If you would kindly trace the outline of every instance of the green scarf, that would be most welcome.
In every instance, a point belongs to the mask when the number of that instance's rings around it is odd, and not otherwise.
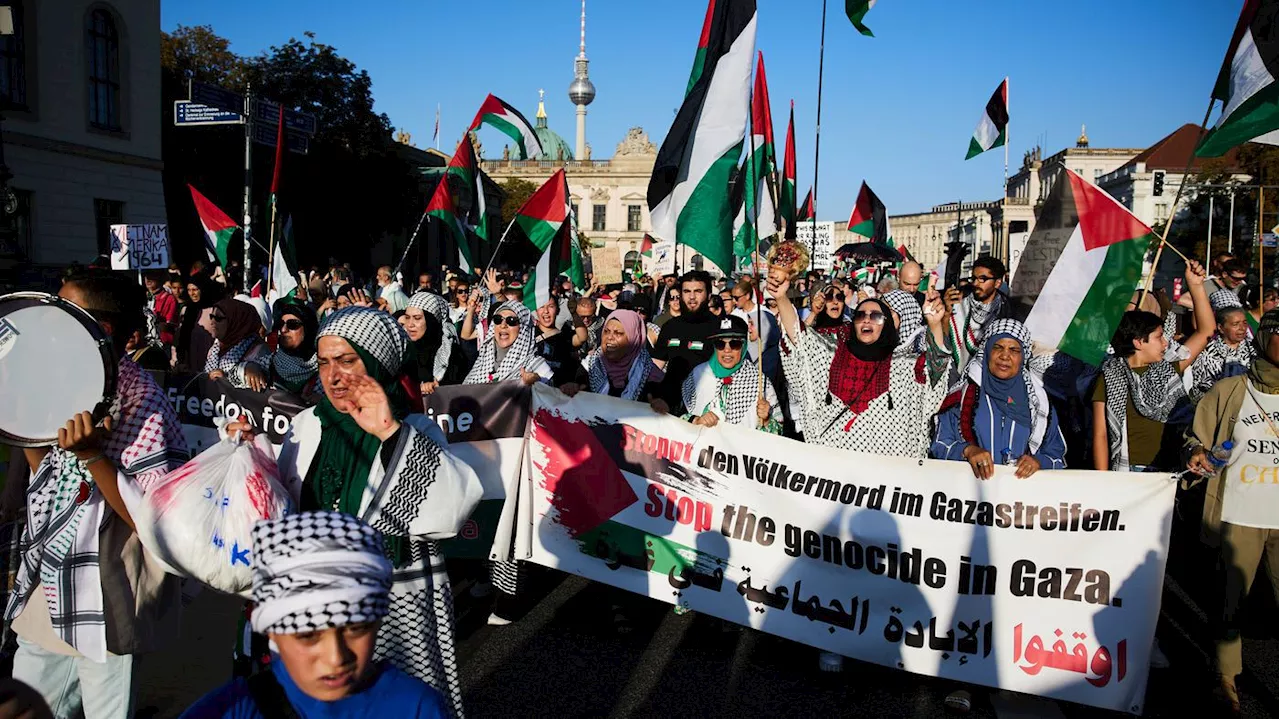
[[[723,379],[730,376],[738,370],[748,355],[744,342],[743,350],[738,361],[733,367],[725,368],[720,362],[718,354],[713,351],[713,361],[709,363],[715,377],[719,379]]]
[[[316,415],[321,422],[322,435],[313,469],[312,493],[317,506],[324,511],[332,510],[359,517],[361,500],[373,462],[377,460],[382,444],[377,437],[364,431],[351,416],[337,410],[327,396],[316,405]],[[353,349],[360,357],[369,375],[383,387],[391,404],[393,414],[399,421],[408,415],[408,398],[396,377],[391,376],[366,350],[352,344]],[[408,548],[404,537],[389,537],[385,538],[386,554],[398,568],[408,559]]]

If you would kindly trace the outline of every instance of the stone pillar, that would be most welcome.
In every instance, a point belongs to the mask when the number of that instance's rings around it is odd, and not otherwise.
[[[587,111],[586,105],[580,104],[576,106],[576,128],[575,159],[582,160],[585,158],[586,154],[585,126]]]

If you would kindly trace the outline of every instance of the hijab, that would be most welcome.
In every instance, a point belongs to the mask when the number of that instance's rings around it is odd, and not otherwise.
[[[1020,326],[1021,332],[1004,325],[1008,320],[999,320],[991,326],[994,331],[989,333],[981,354],[975,358],[980,362],[981,379],[980,384],[983,394],[990,398],[995,411],[1006,419],[1028,426],[1032,423],[1029,387],[1024,375],[1027,371],[1027,330]],[[1012,339],[1018,342],[1022,358],[1019,370],[1013,377],[1002,379],[991,373],[989,364],[995,344],[1002,339]]]
[[[894,322],[891,307],[880,298],[870,298],[856,304],[855,312],[864,310],[867,305],[872,305],[884,315],[884,322],[880,335],[875,342],[868,344],[858,341],[854,326],[857,322],[850,324],[849,330],[843,339],[850,353],[859,360],[871,362],[878,362],[890,357],[900,342],[900,334]]]
[[[263,326],[260,316],[256,308],[249,304],[234,298],[225,298],[218,301],[214,307],[225,316],[225,328],[222,337],[216,339],[222,348],[229,349],[235,347],[245,340],[251,338],[257,338]]]
[[[878,298],[870,298],[858,303],[857,308],[877,309],[884,314],[885,319],[879,336],[875,342],[868,344],[857,341],[855,323],[845,323],[837,332],[837,345],[834,358],[829,372],[828,385],[831,394],[845,403],[856,414],[863,412],[873,400],[888,391],[890,387],[892,355],[899,343],[898,331],[893,322],[890,307]]]
[[[201,296],[198,302],[191,300],[188,293],[188,303],[184,312],[178,335],[178,349],[180,361],[184,364],[188,361],[192,334],[204,310],[214,306],[223,296],[223,290],[221,285],[202,275],[194,275],[187,281],[187,285],[197,285]]]
[[[437,360],[443,352],[442,364],[446,364],[459,340],[457,330],[449,318],[449,307],[447,302],[442,296],[422,290],[408,299],[407,306],[418,309],[423,313],[426,324],[423,336],[417,340],[412,340],[415,352],[415,360],[420,382],[442,381],[443,377],[437,377]]]
[[[519,379],[520,372],[534,355],[535,347],[535,332],[531,311],[520,302],[505,301],[495,307],[491,313],[486,334],[481,345],[475,362],[463,383],[468,385]],[[519,320],[518,334],[513,344],[504,350],[498,348],[495,337],[497,327],[494,318],[503,310],[512,312]]]
[[[627,350],[618,360],[611,359],[602,350],[601,361],[611,385],[616,387],[625,385],[632,366],[644,347],[645,337],[645,324],[642,317],[636,311],[626,310],[615,310],[607,316],[605,323],[616,321],[620,324],[627,338]]]
[[[314,357],[316,353],[316,345],[318,329],[318,320],[315,312],[311,307],[300,301],[290,298],[282,298],[275,303],[273,310],[272,332],[278,333],[287,317],[293,317],[299,320],[303,325],[304,336],[302,344],[296,349],[291,350],[280,346],[278,351],[303,359]]]

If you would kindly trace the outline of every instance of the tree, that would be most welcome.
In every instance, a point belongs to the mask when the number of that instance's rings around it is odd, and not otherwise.
[[[519,178],[510,178],[501,185],[505,195],[500,208],[503,231],[512,222],[519,210],[539,188],[538,184]]]
[[[193,26],[179,25],[172,34],[161,32],[161,65],[164,71],[183,81],[188,79],[218,85],[237,84],[234,79],[242,76],[244,69],[244,61],[230,50],[230,41],[218,36],[209,25]]]

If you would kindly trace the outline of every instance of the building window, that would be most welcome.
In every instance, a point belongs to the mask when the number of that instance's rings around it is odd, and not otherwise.
[[[1095,184],[1099,178],[1104,174],[1101,168],[1095,168],[1094,173],[1094,178]]]
[[[0,36],[0,106],[4,109],[27,109],[24,12],[21,2],[14,0],[10,4],[13,27],[13,35]]]
[[[580,213],[579,204],[573,201],[571,204],[572,213],[578,223],[582,222]]]
[[[635,271],[639,269],[641,265],[640,252],[633,250],[627,252],[624,259],[623,269]]]
[[[94,199],[94,207],[95,227],[97,243],[97,251],[99,255],[104,255],[109,253],[111,242],[110,226],[114,224],[124,224],[124,203],[119,201],[100,199]]]
[[[638,205],[627,205],[628,212],[627,229],[630,232],[636,232],[641,231],[641,207]]]
[[[697,270],[704,270],[704,257],[700,254],[695,254],[690,260],[690,265],[692,269]]]
[[[605,231],[606,223],[606,213],[607,207],[604,205],[593,205],[592,228],[593,231]]]
[[[109,130],[121,130],[121,111],[120,104],[121,84],[119,36],[115,20],[111,12],[105,9],[94,9],[89,15],[87,34],[89,109],[89,121],[93,127]]]

